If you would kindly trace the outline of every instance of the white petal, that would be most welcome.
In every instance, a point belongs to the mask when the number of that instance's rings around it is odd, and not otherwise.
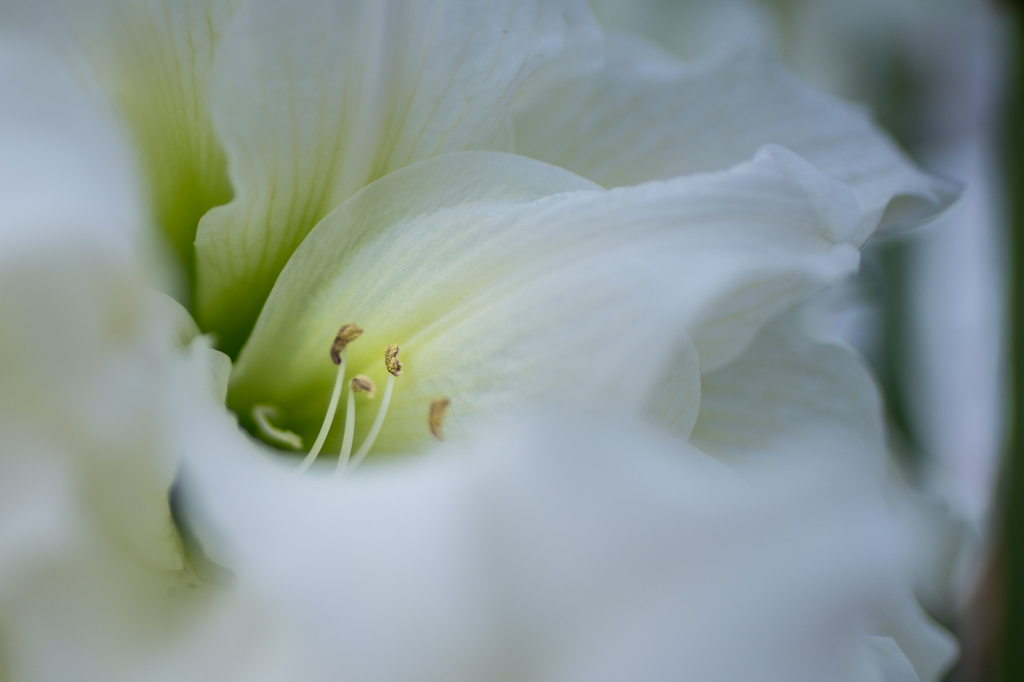
[[[4,488],[0,532],[5,541],[0,576],[5,671],[18,679],[130,679],[132,667],[152,655],[190,616],[201,597],[189,587],[196,583],[186,567],[168,503],[168,490],[175,476],[177,460],[169,435],[182,425],[170,423],[167,395],[175,382],[189,380],[192,362],[175,346],[173,329],[164,313],[146,310],[140,279],[101,251],[79,247],[48,257],[6,263],[0,282],[0,408],[0,475]]]
[[[702,377],[702,407],[690,441],[706,452],[729,461],[755,459],[772,452],[788,452],[798,456],[833,457],[867,464],[881,476],[887,456],[878,388],[864,361],[847,348],[834,343],[821,343],[810,340],[802,333],[797,316],[790,315],[764,328],[744,353],[727,365]]]
[[[883,226],[910,223],[928,218],[947,207],[960,194],[957,183],[923,174],[859,109],[805,87],[785,73],[774,57],[762,50],[738,52],[692,65],[677,64],[667,55],[651,59],[652,47],[638,38],[608,37],[608,63],[602,73],[578,78],[518,104],[515,114],[517,152],[568,168],[609,188],[694,172],[721,169],[749,158],[759,146],[774,142],[795,151],[829,175],[851,186],[864,212],[859,226],[851,238],[856,244],[864,240],[881,221]]]
[[[534,73],[516,94],[519,99],[544,91],[570,79],[599,71],[604,65],[605,53],[604,36],[586,0],[563,0],[562,4],[566,25],[566,30],[563,48],[558,56],[546,63]]]
[[[256,0],[242,9],[225,36],[217,58],[212,98],[216,128],[227,152],[235,198],[202,218],[197,235],[198,307],[202,327],[219,333],[221,347],[233,352],[242,345],[277,275],[292,252],[318,220],[366,184],[400,167],[435,155],[469,149],[512,149],[509,107],[518,88],[536,69],[560,52],[566,26],[558,2],[467,2],[460,0],[430,3],[400,0],[366,3],[311,0],[297,4]]]
[[[167,499],[178,461],[169,436],[182,425],[172,423],[167,397],[176,382],[188,383],[193,370],[203,380],[199,354],[186,358],[177,342],[192,332],[188,316],[170,298],[144,295],[135,242],[143,226],[130,166],[121,151],[115,129],[96,107],[60,59],[29,39],[4,35],[0,43],[0,201],[0,522],[0,621],[4,679],[83,680],[144,679],[140,672],[192,618],[205,590],[192,591],[193,576],[187,569]]]
[[[177,472],[179,432],[190,428],[174,405],[184,393],[190,403],[211,404],[206,368],[210,349],[185,354],[176,341],[182,326],[166,298],[159,309],[150,308],[139,279],[101,249],[71,244],[45,258],[10,259],[0,271],[0,530],[0,616],[4,673],[13,679],[106,681],[161,679],[161,671],[183,635],[195,629],[207,633],[203,622],[215,595],[185,560],[167,494]]]
[[[701,410],[690,441],[708,453],[727,461],[773,467],[781,457],[806,462],[836,459],[872,473],[881,484],[888,455],[884,436],[880,396],[873,377],[863,360],[842,345],[811,341],[801,330],[795,313],[767,326],[744,353],[728,365],[702,377]],[[877,651],[880,670],[888,671],[883,679],[899,679],[900,660],[905,654],[923,680],[936,680],[954,659],[956,647],[951,637],[925,615],[907,588],[894,581],[889,595],[874,609],[876,634],[893,637],[901,652],[895,659],[881,642]]]
[[[434,458],[380,468],[344,479],[299,478],[228,441],[238,436],[225,429],[215,451],[190,462],[192,500],[203,503],[205,518],[233,540],[232,564],[242,588],[265,591],[277,604],[279,622],[301,642],[293,670],[301,679],[408,680],[536,679],[541,680],[681,679],[694,672],[709,680],[776,680],[847,679],[846,656],[868,645],[855,624],[863,604],[871,602],[879,549],[869,500],[858,496],[858,483],[815,466],[799,472],[762,472],[748,482],[677,440],[646,431],[558,417],[543,420],[525,418],[490,428],[488,436]]]
[[[653,387],[645,405],[645,411],[652,421],[667,431],[684,439],[689,438],[700,411],[701,389],[701,373],[692,369],[700,367],[700,358],[696,348],[688,335],[678,340],[677,348],[672,351],[660,377],[656,379]]]
[[[590,4],[600,24],[604,29],[644,36],[663,46],[681,59],[690,60],[742,46],[764,42],[766,35],[774,26],[773,7],[756,0],[689,0],[685,2],[668,3],[661,0],[591,0]]]
[[[921,682],[914,668],[896,642],[891,637],[871,636],[868,641],[869,646],[863,679],[867,681],[887,682]]]
[[[893,581],[885,598],[879,601],[876,609],[879,619],[875,627],[879,628],[881,634],[893,639],[911,664],[921,682],[939,682],[956,660],[958,653],[958,646],[954,638],[944,629],[938,625],[924,612],[906,585]],[[879,659],[881,664],[892,666],[894,662],[891,657]]]
[[[79,438],[102,452],[105,439],[112,438],[121,419],[143,421],[131,389],[124,386],[133,371],[143,376],[154,369],[146,366],[145,330],[140,323],[145,314],[134,261],[134,241],[141,224],[130,171],[112,127],[59,58],[36,40],[10,34],[0,41],[0,88],[6,95],[0,106],[0,267],[0,419],[15,446],[12,461],[29,456],[27,443],[35,443],[43,452],[68,450],[66,440]],[[165,498],[160,499],[171,479],[170,465],[158,458],[126,463],[122,471],[106,471],[112,465],[100,453],[89,474],[97,479],[95,502],[125,544],[154,565],[181,567]],[[104,364],[119,343],[137,351],[109,370]],[[126,500],[139,503],[137,514],[122,516],[112,510]],[[124,426],[124,438],[131,440],[136,429],[145,429],[143,422]]]
[[[349,370],[384,382],[383,347],[397,342],[406,364],[380,441],[384,450],[407,449],[426,432],[425,415],[430,397],[452,397],[451,426],[524,400],[565,400],[629,412],[637,411],[664,376],[681,372],[690,377],[697,367],[667,364],[693,361],[686,334],[694,339],[704,372],[736,355],[765,321],[857,263],[855,250],[837,242],[853,222],[852,196],[791,154],[777,148],[729,171],[610,191],[596,189],[565,171],[520,157],[481,152],[450,155],[401,170],[375,183],[322,221],[296,252],[279,279],[234,370],[229,403],[245,421],[253,404],[275,404],[291,423],[286,427],[306,437],[317,432],[335,372],[327,353],[340,324],[354,321],[367,332],[349,348]],[[361,409],[357,433],[373,418],[375,409]],[[679,396],[682,411],[696,410],[696,400]],[[697,384],[683,382],[678,389],[694,397]],[[676,425],[685,436],[692,413]]]
[[[135,152],[149,192],[151,218],[163,229],[189,275],[194,269],[194,242],[198,220],[210,207],[230,200],[232,192],[227,175],[224,153],[214,134],[209,103],[213,60],[222,32],[237,5],[237,0],[42,0],[21,11],[41,16],[44,30],[72,56],[78,70],[94,77],[120,115],[135,142]]]
[[[67,64],[41,41],[12,31],[0,31],[0,82],[4,95],[0,100],[0,258],[9,260],[74,244],[87,244],[90,248],[128,261],[133,255],[133,242],[145,224],[129,157],[103,107],[88,95]]]

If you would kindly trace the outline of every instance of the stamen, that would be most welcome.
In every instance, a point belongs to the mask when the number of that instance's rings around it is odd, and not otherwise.
[[[351,387],[354,392],[366,392],[368,398],[372,399],[375,396],[376,386],[372,379],[364,375],[356,375],[351,382]]]
[[[371,449],[380,430],[389,405],[393,390],[395,377],[401,374],[402,368],[401,362],[397,358],[399,347],[393,343],[385,348],[385,365],[389,374],[378,413],[370,430],[364,441],[352,459],[349,468],[356,469]]]
[[[298,468],[299,473],[305,472],[315,460],[321,449],[331,428],[337,407],[344,378],[347,356],[347,345],[359,337],[364,331],[356,325],[348,323],[341,326],[330,349],[330,356],[334,364],[338,365],[338,370],[331,397],[325,418],[313,447]]]
[[[275,427],[270,420],[275,420],[280,416],[277,408],[271,405],[258,404],[252,407],[252,415],[261,434],[270,439],[296,449],[302,449],[302,437],[293,432]]]
[[[397,358],[399,351],[399,347],[395,344],[391,344],[386,347],[385,352],[385,365],[388,372],[394,376],[399,376],[402,372],[402,364]]]
[[[330,354],[332,361],[337,365],[341,364],[341,353],[346,349],[347,345],[361,336],[364,330],[353,323],[348,323],[341,326],[331,347]]]
[[[428,413],[428,425],[430,430],[434,437],[440,441],[444,441],[442,430],[443,423],[447,410],[451,403],[449,398],[446,397],[430,401]]]
[[[348,394],[345,422],[342,445],[335,471],[336,475],[343,474],[346,469],[349,459],[351,451],[354,433],[355,415],[355,402],[354,395],[357,391],[355,378],[352,380]]]
[[[343,349],[339,357],[338,370],[327,411],[319,433],[310,451],[299,467],[298,472],[303,473],[309,468],[319,453],[331,428],[339,400],[346,366],[347,350]]]

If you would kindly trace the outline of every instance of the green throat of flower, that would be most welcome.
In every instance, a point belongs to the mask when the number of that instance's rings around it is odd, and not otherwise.
[[[342,475],[347,471],[357,468],[369,453],[383,425],[395,387],[395,380],[402,374],[403,364],[398,358],[399,348],[397,344],[388,344],[384,350],[384,363],[387,374],[387,380],[375,419],[355,453],[352,452],[355,434],[356,414],[356,394],[364,394],[370,401],[376,396],[376,383],[369,377],[359,373],[346,382],[348,346],[363,334],[363,329],[351,322],[341,326],[330,348],[330,358],[338,370],[324,418],[315,441],[298,468],[299,473],[305,472],[314,462],[322,450],[335,418],[343,389],[347,395],[342,442],[336,466],[336,475]],[[295,450],[302,449],[303,440],[297,433],[275,426],[273,422],[281,416],[274,405],[256,404],[251,409],[253,421],[260,436],[270,442]],[[430,400],[427,412],[426,427],[437,440],[443,440],[443,422],[451,401],[448,397]]]

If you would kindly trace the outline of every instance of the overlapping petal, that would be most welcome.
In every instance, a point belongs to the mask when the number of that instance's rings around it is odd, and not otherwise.
[[[146,181],[152,219],[163,229],[187,272],[193,274],[195,228],[201,216],[211,207],[228,201],[232,195],[222,146],[214,132],[209,103],[213,64],[223,30],[240,4],[237,0],[90,0],[86,2],[51,0],[27,5],[75,58],[86,57],[88,74],[97,81],[119,113],[135,143],[135,150]]]
[[[294,654],[303,680],[331,679],[340,670],[355,680],[620,679],[630,671],[650,680],[670,680],[698,670],[702,679],[856,679],[846,663],[866,646],[857,616],[874,590],[880,549],[873,524],[879,519],[858,494],[863,480],[821,466],[747,481],[696,450],[649,429],[563,418],[558,412],[547,419],[510,414],[479,437],[439,456],[382,467],[346,479],[294,478],[287,469],[232,444],[232,428],[215,429],[216,452],[189,461],[187,468],[202,521],[231,540],[228,555],[239,567],[239,586],[272,585],[279,619],[302,645]]]
[[[0,634],[3,640],[1,668],[4,679],[141,679],[153,656],[163,655],[169,638],[194,621],[203,592],[184,555],[167,499],[180,454],[172,450],[169,436],[176,428],[169,399],[177,382],[203,386],[209,350],[196,346],[188,354],[174,341],[181,308],[169,298],[149,298],[138,269],[140,228],[145,226],[130,165],[112,127],[64,63],[39,42],[7,35],[0,43],[0,186],[5,192],[0,205],[0,514]]]
[[[176,381],[202,387],[207,348],[188,353],[173,346],[166,319],[147,308],[140,280],[101,252],[80,248],[75,252],[7,264],[0,278],[0,451],[2,561],[0,567],[0,635],[3,639],[3,664],[12,679],[144,679],[154,659],[165,655],[171,642],[202,620],[209,586],[190,568],[167,499],[181,453],[173,450],[170,434],[183,426],[175,421],[169,398]]]
[[[12,262],[26,254],[41,255],[59,246],[85,245],[125,262],[134,256],[135,240],[144,239],[145,211],[139,196],[130,153],[102,105],[86,93],[67,64],[41,41],[16,32],[0,30],[0,77],[5,95],[0,101],[0,264]]]
[[[851,186],[864,213],[850,240],[859,245],[878,226],[903,225],[931,217],[949,205],[959,194],[959,184],[922,173],[859,109],[801,85],[765,50],[745,50],[685,65],[638,38],[609,35],[607,63],[603,71],[564,82],[518,103],[515,115],[517,152],[568,168],[609,188],[695,172],[722,169],[748,158],[758,147],[773,142],[795,151],[829,175]]]
[[[815,341],[806,336],[797,314],[788,315],[764,328],[743,354],[727,365],[702,377],[701,410],[690,441],[704,451],[734,465],[778,466],[778,461],[767,462],[765,457],[781,457],[809,463],[831,458],[860,468],[877,481],[883,480],[888,457],[878,388],[865,363],[850,350],[835,343]],[[876,641],[874,663],[895,676],[904,661],[903,674],[936,681],[956,657],[956,647],[951,637],[924,613],[907,588],[894,580],[887,586],[888,595],[873,612],[875,631],[894,642]],[[872,494],[881,495],[880,486]]]
[[[346,202],[313,230],[285,268],[234,371],[228,404],[245,419],[254,404],[276,404],[295,431],[308,437],[318,429],[334,371],[327,352],[340,323],[354,322],[367,330],[349,349],[349,370],[384,382],[383,347],[397,342],[406,363],[380,441],[384,450],[413,450],[426,432],[425,414],[430,397],[452,397],[451,426],[458,432],[463,420],[494,413],[523,400],[565,400],[634,414],[650,401],[652,390],[681,392],[673,415],[666,399],[659,418],[685,437],[697,408],[697,372],[723,364],[740,351],[764,321],[857,264],[856,251],[841,240],[857,221],[853,200],[844,189],[783,149],[766,149],[753,161],[722,172],[606,192],[561,169],[517,156],[481,152],[444,156],[389,175]],[[362,409],[357,432],[365,429],[375,410]]]
[[[322,217],[368,183],[402,166],[439,154],[470,149],[512,150],[510,107],[515,92],[532,73],[560,52],[566,28],[559,2],[436,2],[396,1],[369,3],[311,0],[297,5],[255,0],[244,7],[228,30],[217,57],[212,94],[214,124],[227,151],[235,198],[204,216],[197,233],[198,313],[202,327],[218,332],[221,347],[232,353],[242,345],[276,277],[295,248]]]
[[[881,477],[887,456],[883,425],[881,400],[875,380],[862,360],[840,344],[811,341],[803,331],[798,316],[789,315],[764,328],[744,353],[725,366],[703,376],[701,413],[692,435],[692,442],[706,452],[727,461],[757,458],[760,452],[790,452],[798,456],[835,457],[870,465]]]

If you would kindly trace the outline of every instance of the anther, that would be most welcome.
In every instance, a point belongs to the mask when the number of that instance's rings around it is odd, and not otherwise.
[[[399,347],[395,344],[389,344],[385,350],[385,365],[388,372],[394,376],[399,376],[402,372],[402,364],[398,359]]]
[[[375,396],[376,386],[372,379],[364,375],[357,375],[350,381],[352,391],[357,393],[362,392],[367,393],[367,397],[372,399]]]
[[[341,476],[345,471],[349,461],[353,442],[355,418],[355,405],[354,394],[360,392],[366,392],[369,398],[373,398],[376,387],[372,379],[364,375],[358,375],[351,380],[347,400],[347,404],[342,446],[335,473]]]
[[[277,408],[271,405],[258,404],[252,407],[252,416],[261,434],[269,439],[296,449],[302,449],[302,438],[294,432],[278,428],[272,424],[270,420],[276,420],[279,416]]]
[[[449,398],[445,397],[443,398],[431,400],[428,412],[428,425],[432,435],[440,441],[444,441],[442,429],[443,423],[447,410],[451,403]]]
[[[334,419],[344,380],[347,356],[347,345],[359,337],[364,331],[353,323],[348,323],[341,326],[332,344],[330,351],[330,357],[338,369],[326,415],[319,433],[313,446],[299,467],[298,472],[302,473],[310,467],[322,448]]]
[[[391,398],[394,386],[395,377],[401,374],[402,366],[397,357],[399,349],[396,344],[389,344],[385,350],[385,365],[389,374],[379,410],[368,434],[359,449],[353,457],[349,468],[356,468],[366,456],[373,445],[378,435],[384,420]]]
[[[348,323],[341,326],[335,338],[330,350],[330,356],[335,365],[341,365],[341,353],[346,349],[347,345],[361,336],[364,330],[353,323]]]

